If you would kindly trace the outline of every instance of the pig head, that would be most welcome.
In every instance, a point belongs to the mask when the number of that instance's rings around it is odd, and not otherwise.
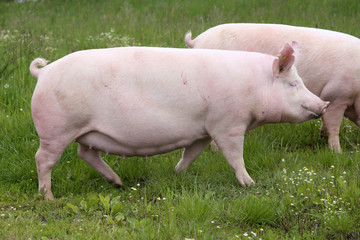
[[[86,50],[70,54],[48,65],[45,60],[38,58],[31,63],[30,72],[38,79],[31,102],[32,115],[37,132],[40,138],[40,146],[35,156],[37,166],[40,192],[44,192],[46,199],[54,199],[51,189],[51,171],[68,145],[74,140],[78,142],[78,155],[95,169],[107,180],[117,186],[123,185],[120,178],[101,158],[100,151],[125,157],[134,156],[147,156],[164,153],[180,148],[184,149],[181,159],[175,168],[176,173],[186,169],[207,146],[213,138],[234,171],[239,182],[244,187],[254,182],[246,171],[243,156],[243,143],[245,131],[270,122],[302,122],[322,115],[328,104],[307,90],[303,84],[294,67],[296,44],[292,47],[287,43],[276,57],[264,54],[236,51],[176,49],[137,47]]]
[[[337,152],[341,152],[339,137],[339,132],[342,119],[345,116],[358,125],[360,124],[360,83],[359,79],[360,73],[360,67],[356,63],[360,61],[360,43],[359,39],[350,35],[332,31],[302,27],[298,27],[276,24],[257,24],[236,23],[232,24],[224,24],[209,29],[201,34],[192,41],[190,32],[185,37],[186,44],[192,48],[224,49],[231,50],[238,50],[276,54],[277,49],[285,43],[294,40],[298,42],[301,47],[301,57],[296,61],[295,65],[307,88],[322,99],[332,103],[322,117],[323,122],[322,132],[328,134],[328,142],[330,149]]]

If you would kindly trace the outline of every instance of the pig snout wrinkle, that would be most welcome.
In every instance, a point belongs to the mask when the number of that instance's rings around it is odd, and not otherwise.
[[[321,108],[322,109],[318,112],[320,113],[315,112],[312,110],[311,110],[309,106],[305,104],[302,104],[301,107],[302,107],[306,110],[309,111],[313,119],[317,119],[321,117],[326,111],[327,107],[328,108],[330,104],[330,102],[325,102],[325,106]]]

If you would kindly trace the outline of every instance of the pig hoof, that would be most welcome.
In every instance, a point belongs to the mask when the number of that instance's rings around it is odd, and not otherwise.
[[[239,182],[242,188],[245,188],[250,186],[251,185],[255,184],[255,182],[250,178],[252,177],[249,177],[245,179],[239,179]]]
[[[185,170],[186,170],[186,167],[185,169],[183,165],[182,158],[176,166],[174,170],[173,171],[175,175],[177,175],[181,172]]]
[[[245,188],[250,187],[250,186],[255,184],[255,182],[253,181],[246,183],[240,183],[242,188]]]
[[[118,177],[114,179],[105,179],[110,183],[115,187],[118,188],[123,188],[123,184],[119,178]]]
[[[330,150],[331,151],[338,154],[342,154],[342,150],[340,146],[330,146],[332,145],[329,146]]]
[[[115,188],[123,190],[125,190],[124,186],[123,185],[113,184]]]
[[[123,188],[123,185],[121,181],[115,181],[117,182],[112,182],[113,185],[118,188],[119,186],[119,188]]]
[[[42,189],[39,191],[39,195],[45,199],[47,201],[51,201],[55,200],[55,199],[51,191],[49,192],[44,189]]]
[[[173,172],[175,175],[179,175],[180,172],[182,172],[178,169],[176,167],[173,171]]]

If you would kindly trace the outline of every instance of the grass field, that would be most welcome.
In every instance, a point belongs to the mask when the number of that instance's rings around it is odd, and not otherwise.
[[[148,0],[103,0],[64,0],[11,2],[0,0],[0,239],[349,239],[360,239],[360,191],[359,182],[360,132],[354,124],[344,119],[341,130],[341,142],[344,153],[340,155],[327,150],[327,140],[320,135],[320,120],[297,125],[293,124],[266,125],[247,133],[245,139],[244,156],[247,170],[257,184],[243,190],[221,153],[214,153],[208,148],[185,173],[175,176],[173,170],[182,153],[178,150],[166,155],[158,155],[148,159],[137,157],[123,159],[116,156],[103,156],[125,184],[124,190],[113,188],[98,173],[77,157],[77,147],[74,143],[70,145],[52,172],[53,192],[57,200],[50,202],[44,201],[37,191],[37,176],[34,156],[39,144],[30,113],[30,100],[37,80],[30,75],[28,68],[33,58],[42,57],[52,61],[72,52],[83,49],[133,45],[172,47],[186,47],[183,40],[185,33],[191,29],[194,37],[210,27],[227,22],[255,22],[278,23],[330,29],[360,36],[360,2],[356,0],[296,0],[292,1],[270,0],[207,1],[193,0],[176,1]]]

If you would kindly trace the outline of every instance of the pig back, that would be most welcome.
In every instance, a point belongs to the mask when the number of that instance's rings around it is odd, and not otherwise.
[[[330,87],[334,89],[341,89],[350,85],[355,85],[352,91],[359,91],[360,87],[357,80],[351,78],[360,74],[360,68],[355,64],[349,64],[349,62],[360,62],[360,43],[359,39],[353,36],[346,34],[328,30],[303,27],[299,27],[277,24],[257,24],[235,23],[233,24],[225,24],[214,27],[206,31],[193,40],[194,48],[221,49],[260,52],[272,55],[278,55],[277,51],[282,47],[284,43],[298,42],[300,47],[300,54],[295,63],[299,74],[302,78],[306,86],[316,95],[321,96],[323,90],[328,83],[337,85]],[[332,100],[327,96],[322,96],[325,100]],[[344,89],[344,93],[349,94],[349,89]],[[350,82],[344,84],[344,80]]]
[[[131,139],[136,143],[144,144],[154,138],[158,139],[160,145],[169,140],[168,136],[162,140],[160,136],[166,136],[171,130],[173,139],[198,139],[208,135],[207,124],[209,117],[213,120],[231,111],[236,111],[240,98],[249,97],[249,87],[257,84],[247,78],[263,68],[270,70],[273,57],[260,54],[254,54],[226,51],[130,47],[120,48],[80,51],[69,55],[45,67],[39,77],[33,99],[33,105],[37,105],[41,96],[47,99],[47,108],[66,119],[69,124],[75,123],[83,128],[96,130],[105,133],[110,136],[121,136],[125,139]],[[243,106],[242,112],[243,117],[247,114]],[[263,64],[257,64],[260,58]],[[245,102],[254,102],[249,100]]]
[[[220,88],[224,91],[233,92],[234,88],[240,91],[247,88],[249,83],[246,79],[253,75],[258,71],[264,71],[255,68],[264,68],[262,64],[251,64],[251,59],[264,58],[268,69],[272,57],[243,53],[239,53],[230,51],[174,49],[130,47],[124,48],[89,50],[76,52],[54,62],[45,68],[38,81],[37,88],[53,94],[66,110],[86,107],[90,110],[103,111],[110,108],[115,108],[124,112],[148,108],[170,111],[174,108],[179,108],[191,115],[197,113],[205,111],[211,101],[212,95],[217,93],[212,90]]]

